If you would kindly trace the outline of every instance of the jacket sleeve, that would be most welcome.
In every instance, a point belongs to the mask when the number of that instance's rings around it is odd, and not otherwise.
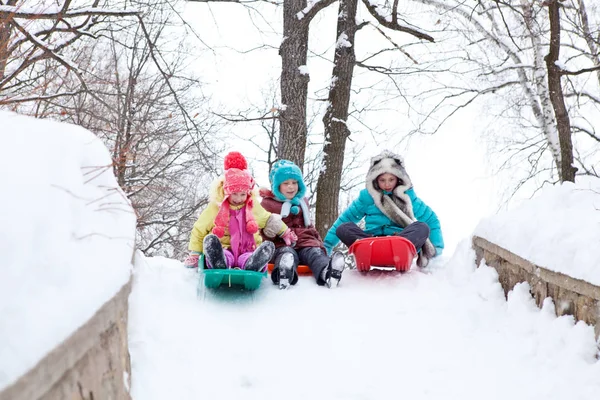
[[[414,216],[417,220],[425,223],[429,226],[430,230],[429,238],[436,249],[436,256],[442,253],[444,246],[444,242],[440,222],[435,212],[420,199],[416,196],[413,187],[405,192],[411,198]]]
[[[324,246],[328,254],[330,254],[332,250],[340,241],[336,234],[336,230],[340,224],[349,222],[358,223],[366,214],[365,209],[366,211],[367,205],[364,201],[364,195],[370,196],[366,190],[361,192],[358,198],[354,200],[346,210],[340,215],[326,234],[324,242]]]
[[[261,203],[255,201],[252,210],[260,230],[265,228],[277,231],[277,235],[283,234],[288,228],[286,224],[279,218],[271,218],[273,214],[265,210]],[[276,226],[272,226],[272,224],[276,224]]]
[[[205,236],[209,234],[215,225],[214,223],[218,210],[218,206],[211,202],[208,206],[199,216],[193,227],[188,248],[190,251],[202,253],[203,249],[203,241]]]

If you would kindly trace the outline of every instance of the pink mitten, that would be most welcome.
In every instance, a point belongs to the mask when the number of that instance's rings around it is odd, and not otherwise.
[[[281,235],[281,237],[287,246],[291,246],[293,247],[296,243],[298,239],[297,235],[289,228]]]
[[[184,262],[184,266],[187,268],[196,268],[198,267],[199,255],[200,254],[190,253]]]

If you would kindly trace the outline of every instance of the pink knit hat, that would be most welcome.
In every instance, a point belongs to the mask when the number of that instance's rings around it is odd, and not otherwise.
[[[249,193],[254,186],[254,180],[247,170],[247,163],[243,155],[238,152],[230,152],[225,156],[224,163],[225,172],[224,191],[226,195],[230,195],[234,193],[242,192]]]
[[[220,206],[219,211],[215,219],[215,226],[212,231],[216,235],[220,238],[224,236],[225,229],[229,224],[230,205],[229,196],[234,193],[244,192],[248,194],[245,204],[246,222],[246,231],[251,234],[258,232],[258,225],[255,220],[252,212],[253,202],[251,192],[254,186],[254,180],[247,170],[247,161],[241,153],[237,152],[230,152],[225,156],[224,163],[225,172],[223,186],[225,196]]]

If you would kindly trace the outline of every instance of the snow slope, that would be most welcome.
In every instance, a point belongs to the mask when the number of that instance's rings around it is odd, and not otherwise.
[[[430,275],[413,270],[403,275],[378,274],[365,277],[347,270],[339,288],[329,290],[315,285],[312,277],[301,278],[299,284],[287,291],[279,291],[268,281],[252,296],[218,296],[203,291],[196,297],[197,274],[193,271],[184,269],[179,261],[160,258],[143,259],[135,268],[135,284],[130,299],[129,343],[132,360],[132,395],[135,400],[170,399],[384,399],[531,400],[597,399],[600,394],[600,364],[595,358],[597,350],[592,328],[567,316],[556,318],[549,303],[542,311],[536,307],[525,285],[519,285],[506,302],[494,269],[484,266],[475,269],[474,254],[467,240],[461,244],[451,260],[436,260]]]

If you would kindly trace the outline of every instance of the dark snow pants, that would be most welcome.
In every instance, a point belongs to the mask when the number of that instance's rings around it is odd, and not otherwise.
[[[272,260],[274,264],[274,268],[271,274],[271,278],[274,283],[278,283],[279,279],[279,273],[278,268],[279,262],[283,254],[288,253],[292,254],[294,258],[293,271],[293,276],[290,280],[290,284],[294,285],[298,282],[297,266],[301,264],[306,265],[310,268],[316,280],[319,285],[324,285],[325,283],[320,277],[323,270],[329,264],[330,258],[326,253],[325,250],[319,247],[310,247],[302,248],[297,250],[288,246],[283,246],[276,249],[275,253]]]
[[[408,239],[415,247],[418,251],[425,243],[429,236],[430,231],[429,227],[425,222],[415,221],[396,235]],[[365,233],[357,224],[350,222],[340,224],[336,230],[336,234],[341,241],[347,246],[349,247],[357,240],[375,236]]]

